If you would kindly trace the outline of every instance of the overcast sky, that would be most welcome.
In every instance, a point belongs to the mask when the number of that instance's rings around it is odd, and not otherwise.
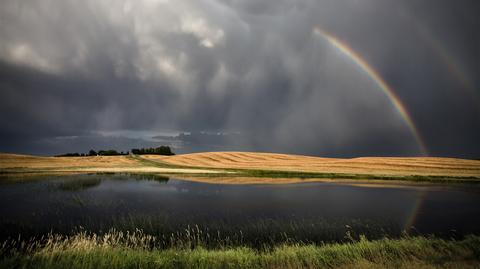
[[[379,86],[355,61],[313,30],[319,26],[355,51],[393,90],[408,112],[430,155],[480,158],[480,1],[396,0],[154,0],[45,0],[1,0],[0,7],[0,151],[50,155],[66,152],[87,152],[90,148],[127,150],[133,147],[169,144],[178,152],[233,150],[262,151],[345,157],[385,155],[414,156],[422,154],[419,144],[405,120]]]

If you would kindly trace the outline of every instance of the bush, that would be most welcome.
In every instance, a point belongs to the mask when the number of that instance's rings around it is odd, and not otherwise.
[[[112,156],[121,155],[120,153],[115,150],[100,150],[98,153],[98,155],[103,156]]]
[[[149,148],[133,149],[131,150],[132,154],[142,155],[143,154],[165,155],[169,156],[174,155],[176,155],[170,150],[172,149],[168,146],[159,146],[161,147],[153,148]]]
[[[82,155],[78,153],[68,153],[64,154],[57,155],[54,157],[79,157]]]

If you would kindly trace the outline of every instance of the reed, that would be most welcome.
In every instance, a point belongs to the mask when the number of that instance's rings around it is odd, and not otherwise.
[[[348,268],[352,267],[369,268],[477,268],[480,264],[480,236],[469,236],[461,240],[447,240],[431,237],[405,237],[398,239],[383,239],[371,241],[364,236],[360,237],[358,241],[318,245],[296,243],[279,245],[269,250],[258,250],[246,247],[226,247],[215,249],[207,249],[199,245],[194,247],[181,244],[165,249],[156,248],[157,237],[146,234],[139,230],[129,233],[111,231],[103,235],[83,232],[71,236],[53,235],[26,242],[5,242],[0,248],[1,257],[0,268],[163,268]]]

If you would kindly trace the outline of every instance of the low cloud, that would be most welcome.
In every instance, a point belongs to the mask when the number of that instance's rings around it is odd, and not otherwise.
[[[480,63],[478,59],[480,42],[474,2],[470,1],[439,5],[434,1],[338,1],[238,1],[234,0],[170,1],[66,1],[50,2],[6,0],[0,4],[0,102],[0,151],[16,151],[48,154],[100,147],[116,147],[120,150],[168,142],[124,136],[121,130],[187,133],[191,135],[176,138],[175,145],[180,152],[207,150],[258,150],[330,156],[393,155],[418,155],[421,151],[404,120],[381,89],[350,59],[312,31],[320,25],[348,44],[367,60],[393,88],[408,110],[432,154],[467,157],[479,157],[480,111],[474,97],[478,95]],[[462,72],[462,77],[451,73],[447,61],[438,54],[447,52]],[[465,92],[459,77],[469,81],[470,92]],[[57,137],[76,137],[67,143]],[[458,16],[448,11],[457,10]]]

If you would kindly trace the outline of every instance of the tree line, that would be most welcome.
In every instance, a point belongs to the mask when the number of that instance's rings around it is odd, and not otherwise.
[[[143,155],[141,154],[146,154],[165,155],[169,155],[167,156],[176,155],[170,150],[172,149],[168,146],[159,146],[161,147],[153,148],[149,148],[133,149],[131,150],[132,154]]]
[[[111,150],[102,150],[96,151],[92,149],[87,153],[80,153],[76,152],[72,153],[67,153],[54,156],[57,157],[75,157],[98,156],[112,156],[125,155],[129,155],[130,153],[138,155],[148,154],[159,155],[169,155],[167,156],[175,155],[169,146],[161,146],[154,148],[149,148],[131,149],[131,151],[124,152],[122,151],[119,152],[115,150],[109,149]]]

